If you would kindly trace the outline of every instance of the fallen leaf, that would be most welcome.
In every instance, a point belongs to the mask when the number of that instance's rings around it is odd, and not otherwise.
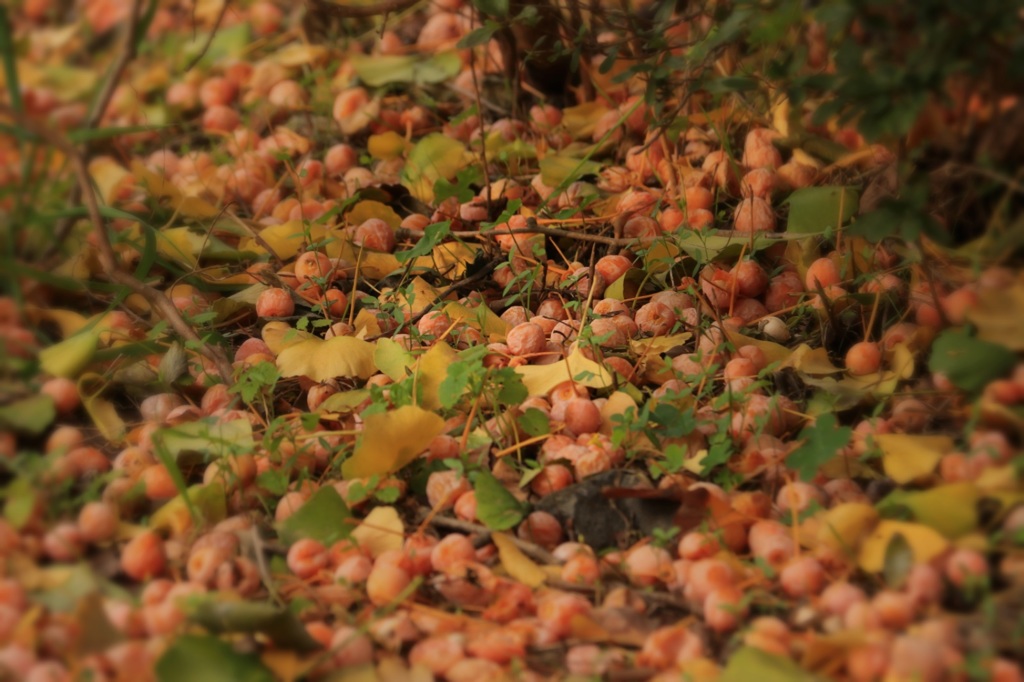
[[[783,204],[789,205],[789,211],[786,230],[788,233],[809,234],[819,233],[837,228],[848,222],[857,211],[859,200],[859,193],[853,187],[828,186],[824,187],[806,187],[793,191]]]
[[[818,519],[817,542],[836,551],[850,554],[856,551],[869,532],[876,526],[879,520],[879,512],[869,504],[849,502],[837,505],[824,512]]]
[[[614,379],[608,370],[603,366],[586,357],[580,350],[576,349],[564,360],[548,365],[527,365],[516,367],[515,371],[520,375],[531,396],[542,396],[547,394],[557,385],[570,380],[587,387],[596,388],[607,388],[614,385]]]
[[[101,397],[106,387],[106,380],[98,374],[90,373],[81,376],[78,381],[78,390],[84,408],[103,437],[112,444],[119,444],[123,441],[127,428],[112,402]]]
[[[150,528],[157,530],[165,530],[175,537],[180,537],[197,528],[207,527],[223,520],[227,515],[227,503],[223,486],[218,483],[192,485],[185,492],[165,502],[150,518]]]
[[[447,51],[428,56],[420,54],[398,55],[368,55],[354,54],[350,56],[353,69],[362,82],[371,87],[379,87],[392,83],[410,83],[421,85],[443,82],[459,73],[462,63],[456,51]]]
[[[955,539],[976,530],[979,523],[977,505],[982,495],[976,484],[972,482],[958,482],[919,491],[896,490],[879,504],[907,507],[913,515],[914,520],[933,528],[949,539]]]
[[[899,484],[907,483],[932,473],[943,455],[952,449],[954,444],[952,439],[946,436],[897,434],[879,434],[873,438],[883,454],[883,466],[887,475]]]
[[[457,140],[439,133],[432,133],[423,137],[410,152],[402,177],[402,184],[418,199],[427,203],[433,202],[433,183],[439,179],[452,179],[460,169],[468,163],[467,151],[464,145]]]
[[[520,550],[511,537],[504,533],[492,533],[491,537],[492,541],[498,549],[500,563],[510,577],[532,588],[540,587],[547,580],[547,573]]]
[[[351,225],[357,226],[370,219],[380,219],[387,223],[392,229],[396,229],[401,225],[402,219],[391,207],[378,201],[370,200],[364,200],[356,203],[345,215],[346,221]]]
[[[310,338],[286,348],[277,355],[277,366],[283,377],[305,376],[317,382],[321,382],[339,377],[367,379],[377,372],[374,362],[375,344],[347,336],[338,336],[328,339]]]
[[[379,370],[394,381],[401,381],[409,375],[415,362],[413,354],[402,345],[388,338],[381,338],[376,341],[376,347],[374,353],[374,363]]]
[[[967,319],[976,326],[979,338],[1014,351],[1024,351],[1024,282],[1019,281],[1009,288],[989,288],[981,290],[978,294],[978,302],[967,310]]]
[[[274,677],[255,654],[243,654],[236,650],[231,644],[211,635],[197,635],[183,634],[176,637],[164,651],[155,664],[156,678],[162,682],[222,682],[227,679],[236,682],[274,682]]]
[[[351,532],[351,538],[357,542],[359,546],[373,558],[380,556],[384,552],[392,550],[401,550],[404,543],[404,525],[396,509],[390,506],[379,506],[372,509],[357,527]]]
[[[11,431],[37,436],[42,435],[53,421],[56,416],[56,411],[53,399],[47,395],[34,395],[0,406],[0,425]]]
[[[417,388],[417,403],[424,408],[435,410],[441,408],[441,385],[447,377],[449,366],[457,360],[457,352],[445,343],[435,343],[427,352],[420,356],[416,362],[414,371],[416,376],[415,381]]]
[[[941,373],[959,388],[970,393],[978,393],[992,380],[1006,375],[1011,371],[1017,362],[1015,354],[1005,346],[976,338],[963,329],[948,329],[940,334],[933,344],[928,366],[932,372]]]
[[[440,415],[417,406],[408,405],[389,411],[368,416],[364,419],[363,434],[352,456],[342,464],[342,474],[347,479],[367,477],[374,475],[386,475],[398,471],[424,451],[431,439],[443,432],[445,421]]]
[[[602,422],[600,432],[610,437],[615,426],[612,420],[614,416],[623,414],[630,408],[636,410],[638,407],[637,401],[623,391],[615,391],[608,396],[607,401],[601,406],[601,414]]]
[[[480,521],[490,530],[502,531],[511,529],[523,519],[523,507],[508,490],[489,472],[481,469],[470,476],[476,496],[477,504],[477,515]]]
[[[861,544],[858,563],[862,570],[873,573],[881,573],[885,565],[885,554],[891,540],[897,533],[903,536],[913,553],[915,563],[926,563],[946,551],[949,543],[943,536],[933,529],[923,524],[889,520],[882,520]]]
[[[718,678],[718,682],[750,682],[754,679],[758,682],[820,682],[819,678],[802,668],[793,660],[766,652],[761,649],[749,646],[744,646],[730,656],[723,671]]]
[[[275,356],[279,354],[287,348],[305,341],[316,338],[314,334],[296,329],[286,322],[273,320],[264,325],[261,331],[261,338]]]
[[[323,485],[300,508],[278,525],[278,532],[282,542],[289,545],[302,538],[311,538],[328,546],[341,539],[349,537],[353,529],[351,521],[351,512],[336,489],[330,485]]]

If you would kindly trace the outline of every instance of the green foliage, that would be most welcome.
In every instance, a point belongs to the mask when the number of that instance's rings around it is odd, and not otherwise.
[[[803,428],[797,438],[803,444],[790,454],[786,464],[798,472],[801,480],[808,481],[812,479],[824,464],[839,455],[840,451],[848,444],[852,436],[852,429],[848,427],[839,427],[834,414],[823,414],[812,424]]]
[[[311,538],[328,546],[339,540],[349,536],[353,527],[347,522],[352,514],[334,486],[327,485],[320,488],[301,507],[278,526],[278,532],[281,539],[285,544],[290,544],[301,538]]]
[[[953,329],[942,332],[933,344],[928,366],[930,370],[944,375],[956,386],[970,393],[978,393],[991,381],[1007,374],[1016,365],[1016,357],[1014,353],[1001,345],[975,338],[966,329]]]
[[[523,518],[523,507],[508,490],[489,472],[484,470],[479,470],[470,475],[477,501],[477,515],[480,520],[487,528],[497,531],[507,530],[516,526]]]

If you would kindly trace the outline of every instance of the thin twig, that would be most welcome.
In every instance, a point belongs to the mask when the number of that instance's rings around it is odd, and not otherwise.
[[[475,534],[484,537],[490,537],[491,531],[482,525],[442,516],[435,516],[430,521],[431,525],[458,531],[468,534]],[[509,536],[515,546],[528,556],[544,565],[558,565],[562,563],[549,552],[540,546],[513,536]]]
[[[75,174],[86,209],[93,224],[97,241],[97,255],[101,265],[111,281],[128,288],[145,299],[168,323],[179,336],[195,345],[198,350],[215,364],[218,373],[225,382],[231,384],[234,369],[226,356],[220,349],[205,343],[196,332],[182,317],[178,310],[165,294],[119,269],[116,255],[111,244],[84,158],[76,148],[61,136],[29,119],[4,107],[5,111],[13,116],[20,126],[24,127],[62,152],[70,163]]]
[[[97,97],[93,108],[83,125],[83,130],[95,129],[100,122],[128,65],[135,58],[138,39],[140,14],[143,0],[133,0],[129,15],[125,38],[118,56],[111,69],[101,92]],[[43,253],[41,259],[46,261],[61,248],[75,222],[74,218],[68,217],[62,219],[55,225],[53,238],[49,246]],[[79,206],[82,199],[82,188],[76,183],[69,192],[66,203],[69,207]],[[89,158],[88,148],[85,156]]]
[[[183,73],[189,72],[203,59],[210,47],[225,16],[230,5],[230,0],[224,0],[221,8],[208,35],[204,44],[200,51],[189,63],[185,68]]]

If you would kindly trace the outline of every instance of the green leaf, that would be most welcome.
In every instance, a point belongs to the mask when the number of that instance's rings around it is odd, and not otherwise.
[[[31,518],[36,507],[38,494],[32,481],[24,476],[17,478],[6,487],[3,492],[4,503],[3,516],[16,530],[20,530]]]
[[[891,538],[886,546],[883,569],[883,576],[888,587],[895,590],[901,589],[914,564],[914,555],[911,547],[902,533],[897,532]]]
[[[218,458],[241,452],[251,452],[255,446],[251,423],[246,419],[237,419],[227,422],[221,422],[213,418],[209,418],[160,429],[153,435],[158,446],[163,448],[176,462],[183,453],[196,452],[201,453],[208,458]]]
[[[301,623],[289,609],[268,603],[241,601],[214,593],[194,596],[185,603],[184,610],[189,619],[214,634],[229,633],[260,633],[266,635],[277,647],[308,652],[320,649],[319,644],[311,638]]]
[[[448,368],[447,373],[439,387],[438,395],[441,406],[446,409],[450,409],[458,403],[470,385],[470,381],[477,372],[482,370],[482,364],[461,361],[451,364]]]
[[[797,438],[803,444],[790,454],[786,461],[788,466],[798,471],[801,479],[805,481],[811,480],[825,463],[839,455],[841,449],[848,444],[852,435],[852,429],[848,427],[838,427],[835,414],[825,414],[818,417],[814,424],[805,427]]]
[[[499,531],[511,529],[523,519],[523,510],[520,504],[510,492],[489,472],[481,470],[472,474],[471,478],[476,495],[477,505],[477,516],[484,525],[491,530]]]
[[[549,154],[539,161],[542,181],[549,187],[555,188],[568,184],[588,175],[595,175],[601,171],[602,164],[592,161],[559,154]]]
[[[461,38],[457,44],[458,49],[467,49],[486,44],[502,26],[493,20],[488,19],[483,26],[475,29]]]
[[[534,408],[528,408],[525,412],[518,417],[518,424],[530,437],[537,437],[549,433],[550,423],[547,415],[541,410]]]
[[[434,248],[446,238],[450,232],[451,220],[428,225],[424,230],[424,235],[420,238],[412,249],[395,253],[396,259],[403,264],[412,259],[430,254]],[[439,179],[435,184],[435,199],[439,202],[445,198],[437,191],[438,184],[447,183],[446,179]]]
[[[50,426],[56,415],[56,411],[53,399],[45,395],[37,395],[18,400],[12,403],[0,407],[0,424],[7,429],[36,436],[40,435]]]
[[[718,678],[718,682],[749,682],[753,680],[760,682],[819,682],[820,678],[803,669],[793,660],[768,653],[758,648],[745,646],[734,653],[729,659],[724,670]]]
[[[234,682],[274,682],[274,675],[261,662],[257,655],[240,653],[229,644],[214,636],[192,635],[179,635],[164,652],[154,667],[158,682],[223,682],[228,679]]]
[[[796,190],[785,201],[790,207],[786,230],[788,233],[809,234],[820,233],[830,229],[835,229],[849,221],[857,210],[860,196],[855,188],[829,185],[828,187],[809,187]]]
[[[942,332],[934,342],[929,362],[930,370],[944,375],[957,387],[969,393],[978,393],[992,380],[1006,375],[1016,364],[1016,355],[1003,346],[978,339],[970,335],[966,329],[955,329]]]
[[[333,486],[328,485],[322,487],[304,504],[294,513],[278,526],[279,536],[284,543],[289,545],[302,538],[311,538],[328,546],[341,539],[348,537],[354,527],[349,521],[351,513],[344,501]]]
[[[461,61],[456,51],[450,51],[428,56],[418,54],[402,55],[353,55],[351,61],[355,72],[362,82],[371,87],[378,87],[392,83],[411,83],[417,85],[424,85],[442,82],[457,75],[461,67]]]
[[[194,68],[205,71],[213,64],[224,59],[239,59],[251,42],[249,26],[246,22],[240,22],[232,26],[218,26],[211,41],[209,32],[195,33],[190,32],[188,36],[189,40],[182,45],[179,38],[175,38],[175,53],[181,55],[186,60],[190,61],[203,54]]]
[[[465,144],[439,133],[432,133],[423,137],[411,150],[402,177],[402,184],[417,198],[425,202],[432,203],[434,199],[433,192],[435,182],[442,177],[448,179],[456,176],[457,172],[468,164]]]
[[[498,18],[506,17],[509,12],[509,0],[474,0],[473,5],[483,14]]]

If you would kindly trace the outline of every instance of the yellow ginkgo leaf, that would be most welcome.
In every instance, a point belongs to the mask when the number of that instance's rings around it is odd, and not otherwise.
[[[110,157],[102,156],[94,159],[88,165],[89,174],[99,191],[99,195],[105,203],[112,203],[118,187],[129,174],[127,169]]]
[[[400,381],[404,379],[414,364],[414,359],[411,353],[401,344],[388,338],[381,338],[376,341],[376,348],[374,354],[374,360],[378,369],[394,381]]]
[[[390,506],[381,506],[374,508],[351,534],[351,538],[356,541],[361,548],[369,553],[371,557],[375,558],[386,551],[393,550],[401,550],[404,542],[404,525],[396,509]]]
[[[630,349],[636,356],[641,357],[655,355],[659,355],[684,344],[692,338],[692,333],[688,332],[684,332],[670,335],[653,337],[648,339],[634,339],[629,342]]]
[[[547,395],[555,386],[567,381],[574,381],[578,384],[593,388],[606,388],[614,385],[614,379],[606,368],[585,356],[578,348],[564,360],[548,365],[526,365],[514,368],[520,375],[531,396]]]
[[[375,345],[366,341],[346,336],[339,336],[324,340],[313,337],[288,347],[279,353],[277,360],[277,366],[283,377],[304,376],[318,382],[339,377],[358,377],[365,380],[377,372],[374,362]]]
[[[400,157],[407,147],[407,142],[403,136],[394,131],[387,131],[383,133],[371,135],[367,142],[367,149],[371,157],[375,159],[389,160]],[[392,227],[397,227],[397,225],[392,225]]]
[[[342,474],[347,479],[389,474],[398,471],[424,451],[432,438],[444,430],[445,419],[435,413],[417,406],[407,405],[393,410],[368,416],[364,419],[364,433],[352,456],[342,464]]]
[[[208,218],[219,214],[219,208],[199,197],[186,195],[174,184],[160,175],[151,171],[140,160],[134,160],[131,167],[133,175],[144,184],[151,195],[160,198],[168,199],[172,208],[185,217],[196,218]]]
[[[266,323],[261,331],[261,338],[275,356],[281,353],[284,349],[310,339],[316,338],[313,334],[296,329],[287,323],[279,320],[274,320]]]
[[[402,219],[391,207],[379,201],[371,200],[363,200],[355,204],[345,215],[346,222],[351,225],[359,225],[368,220],[373,218],[380,219],[387,223],[391,228],[396,229],[400,226]]]
[[[287,260],[293,258],[309,244],[322,242],[328,234],[324,226],[316,224],[305,223],[299,220],[294,220],[264,228],[259,233],[259,239],[249,237],[242,240],[239,245],[239,250],[261,254],[267,253],[269,248],[280,260]]]
[[[898,504],[909,508],[915,520],[933,528],[951,540],[960,537],[976,529],[978,525],[977,503],[981,496],[981,492],[973,482],[959,482],[920,491],[907,492],[898,497]]]
[[[914,563],[926,563],[946,550],[949,542],[938,532],[932,528],[923,524],[883,519],[865,539],[861,546],[858,563],[862,570],[869,572],[880,572],[884,568],[886,551],[891,540],[897,534],[901,534],[909,546],[914,558]]]
[[[850,502],[840,504],[823,513],[817,520],[816,543],[840,552],[850,553],[856,550],[869,532],[875,527],[879,519],[879,514],[870,504]]]
[[[535,563],[520,550],[510,536],[504,533],[493,533],[491,537],[493,542],[498,549],[501,564],[510,577],[530,587],[535,588],[543,584],[548,577],[542,567]]]
[[[419,405],[428,409],[435,410],[441,408],[440,395],[440,386],[447,376],[449,366],[456,361],[457,354],[447,343],[436,343],[417,360],[415,372]]]
[[[84,408],[103,437],[112,444],[121,444],[127,431],[126,424],[119,415],[113,403],[101,396],[107,385],[107,381],[97,373],[90,373],[80,377],[78,381],[78,391]]]
[[[800,344],[783,363],[782,367],[792,367],[801,372],[814,375],[830,374],[844,371],[832,364],[827,352],[824,348],[812,348],[806,344]]]
[[[611,418],[615,415],[623,415],[627,409],[631,408],[636,409],[637,405],[636,401],[626,393],[622,391],[616,391],[609,395],[605,403],[601,408],[601,413],[602,423],[600,428],[600,432],[606,435],[611,436],[614,425]]]
[[[883,454],[883,464],[886,474],[898,484],[903,484],[932,473],[942,456],[953,448],[953,441],[950,437],[933,435],[881,434],[873,437]]]
[[[483,333],[491,342],[504,341],[509,325],[497,315],[486,305],[479,305],[471,308],[456,302],[451,302],[446,304],[443,310],[452,320],[459,320]]]
[[[1019,281],[1011,287],[986,289],[979,293],[979,299],[976,305],[970,307],[967,312],[967,317],[978,328],[978,338],[1002,345],[1011,350],[1017,351],[1024,350],[1024,281]]]
[[[760,349],[764,354],[768,364],[777,363],[775,362],[783,363],[787,361],[794,351],[780,344],[769,341],[759,340],[739,333],[729,332],[727,335],[729,340],[737,349],[746,346],[751,345]]]

